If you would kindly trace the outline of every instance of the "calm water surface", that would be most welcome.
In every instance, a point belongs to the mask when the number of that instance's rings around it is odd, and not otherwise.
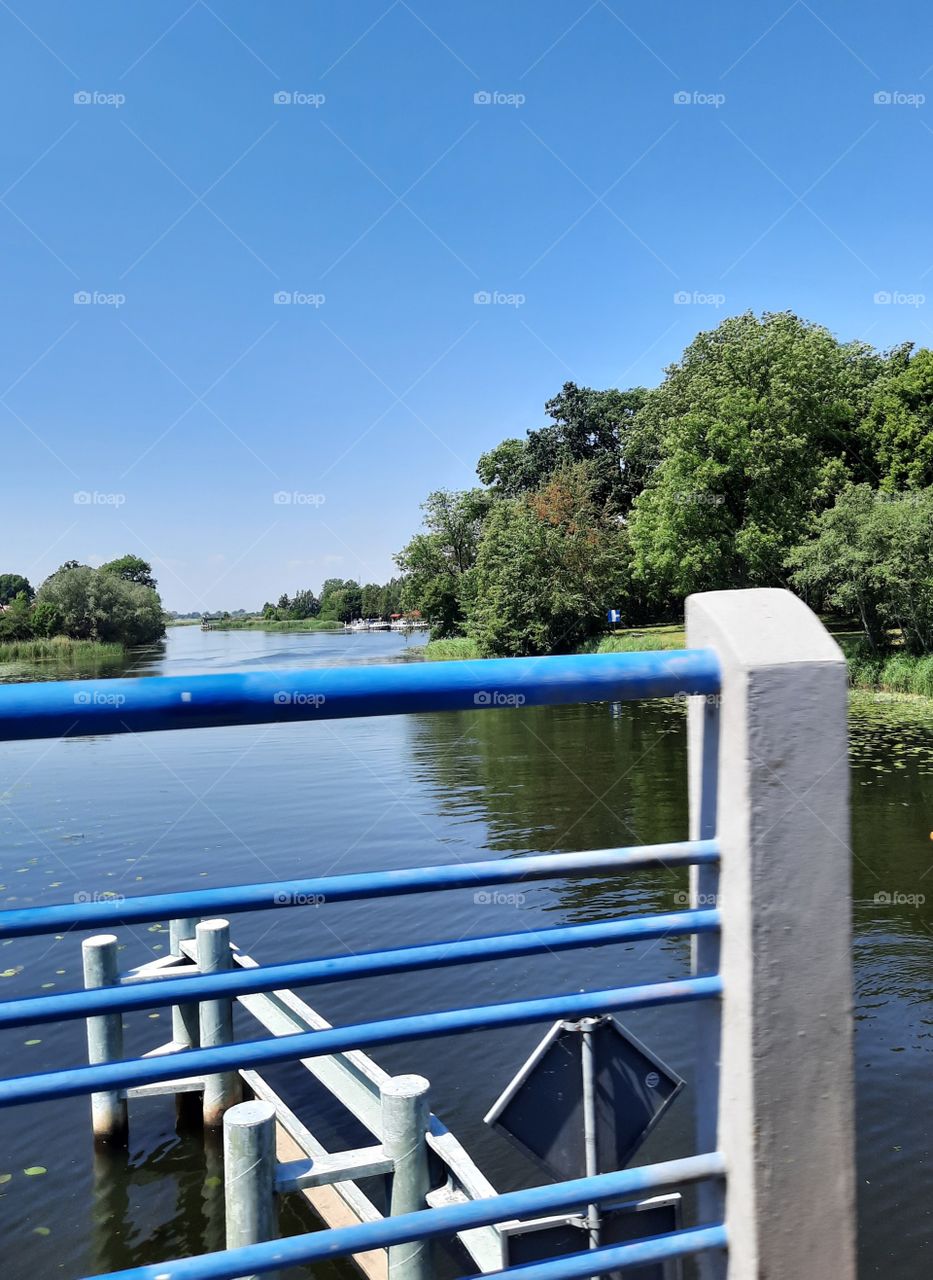
[[[71,901],[76,894],[142,893],[231,883],[687,838],[685,724],[681,707],[650,703],[491,711],[0,746],[0,898],[4,906]],[[906,1280],[929,1274],[931,1229],[931,927],[933,923],[933,706],[858,698],[852,705],[853,826],[856,950],[860,1275]],[[80,1276],[223,1246],[222,1195],[217,1153],[176,1130],[171,1100],[152,1099],[132,1105],[130,1153],[125,1161],[93,1155],[83,1099],[4,1112],[0,1173],[7,1280]],[[518,902],[483,902],[461,893],[261,914],[234,920],[239,946],[268,961],[614,917],[620,911],[676,910],[686,887],[686,873],[660,871],[618,878],[522,886]],[[688,944],[675,940],[317,988],[308,998],[334,1022],[679,976],[688,969]],[[526,1028],[382,1050],[374,1056],[391,1071],[419,1071],[433,1080],[433,1107],[463,1139],[500,1190],[542,1180],[541,1173],[481,1122],[484,1113],[544,1031]],[[165,645],[134,657],[135,674],[170,674],[419,659],[414,641],[383,634],[212,632],[173,628]],[[68,937],[9,942],[0,951],[6,996],[81,986],[80,944]],[[4,1074],[52,1069],[83,1060],[83,1028],[69,1024],[8,1033],[0,1042]],[[325,1104],[300,1068],[283,1068],[273,1079],[323,1141],[354,1146],[367,1140],[360,1130]],[[692,1073],[690,1012],[673,1009],[633,1013],[626,1023],[689,1081]],[[639,1159],[665,1159],[692,1152],[689,1087],[652,1135]],[[127,1051],[144,1052],[170,1038],[170,1014],[162,1011],[127,1016]],[[125,966],[167,953],[167,928],[122,930]],[[291,1197],[282,1230],[312,1229]],[[319,1280],[339,1280],[354,1273],[344,1265],[314,1269]]]

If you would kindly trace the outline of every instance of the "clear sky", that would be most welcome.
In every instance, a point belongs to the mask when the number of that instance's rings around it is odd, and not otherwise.
[[[933,284],[933,18],[925,0],[760,0],[673,0],[315,0],[151,0],[0,0],[0,164],[3,327],[0,355],[2,570],[25,572],[35,584],[67,557],[95,564],[131,550],[153,561],[168,608],[246,608],[332,575],[385,580],[430,488],[470,486],[477,454],[504,438],[544,424],[543,405],[569,379],[596,387],[654,384],[695,333],[733,312],[787,309],[883,347],[908,339],[931,343]]]

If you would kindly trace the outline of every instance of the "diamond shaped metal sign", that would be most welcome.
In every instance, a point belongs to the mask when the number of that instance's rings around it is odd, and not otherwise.
[[[485,1117],[487,1123],[500,1129],[527,1154],[561,1179],[579,1178],[593,1172],[603,1173],[625,1168],[684,1085],[684,1081],[614,1018],[605,1017],[576,1023],[558,1022],[551,1028]],[[593,1094],[593,1133],[587,1134],[584,1100],[584,1075],[590,1071]],[[590,1054],[584,1053],[584,1033],[589,1037]],[[592,1146],[588,1169],[587,1138]]]

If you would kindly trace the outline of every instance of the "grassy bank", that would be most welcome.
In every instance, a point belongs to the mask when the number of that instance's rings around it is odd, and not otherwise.
[[[465,637],[457,637],[433,641],[429,641],[423,650],[424,661],[468,660],[477,659],[481,657],[477,643],[473,640]]]
[[[120,659],[125,651],[121,644],[72,639],[63,635],[49,638],[0,642],[0,663],[21,661],[30,662],[46,660],[61,661],[65,663],[101,659]]]
[[[644,651],[684,648],[684,632],[681,624],[661,624],[620,632],[593,639],[577,652],[590,653],[638,652]],[[455,637],[429,642],[424,648],[424,659],[428,661],[463,660],[480,659],[481,655],[476,641],[465,637]]]
[[[896,651],[884,653],[871,652],[862,641],[841,640],[841,646],[847,658],[850,686],[857,689],[933,698],[933,654],[916,656]]]
[[[313,619],[281,621],[258,618],[242,619],[212,620],[210,624],[213,630],[226,630],[253,629],[257,630],[310,632],[319,631],[343,631],[343,623]]]

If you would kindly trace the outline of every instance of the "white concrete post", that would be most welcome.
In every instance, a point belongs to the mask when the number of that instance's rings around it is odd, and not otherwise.
[[[82,953],[84,982],[86,989],[119,985],[118,938],[113,934],[90,937],[82,942]],[[122,1014],[114,1013],[88,1017],[86,1021],[89,1063],[94,1064],[123,1059],[123,1033]],[[127,1101],[123,1091],[108,1091],[91,1095],[92,1123],[95,1138],[120,1142],[126,1139],[128,1127]]]
[[[388,1216],[396,1216],[425,1209],[430,1185],[426,1136],[429,1117],[428,1093],[430,1083],[419,1075],[402,1075],[389,1080],[381,1087],[383,1134],[383,1145],[386,1155],[395,1162],[390,1185]],[[414,1241],[388,1248],[388,1280],[432,1280],[430,1241]]]
[[[257,1100],[241,1103],[230,1108],[223,1119],[226,1247],[230,1249],[271,1240],[276,1234],[275,1185],[276,1163],[275,1135],[276,1113],[272,1103]]]
[[[698,1049],[708,1068],[698,1088],[701,1112],[708,1101],[708,1079],[719,1057],[719,1123],[701,1115],[700,1128],[725,1156],[727,1169],[728,1280],[855,1279],[854,1091],[853,1087],[846,664],[841,651],[811,611],[791,593],[775,588],[698,594],[687,600],[687,644],[715,649],[722,667],[722,700],[719,716],[717,825],[722,857],[718,896],[721,913],[720,968],[724,984],[719,1045],[707,1025]],[[696,834],[710,820],[700,803],[705,711],[698,704],[690,719],[693,824]],[[697,963],[710,960],[698,950]]]
[[[200,922],[196,928],[199,967],[202,974],[217,973],[232,969],[233,963],[230,947],[229,922],[217,919]],[[205,1080],[203,1100],[203,1115],[205,1126],[217,1126],[222,1123],[224,1112],[242,1099],[242,1081],[236,1071],[209,1076]],[[207,1048],[233,1043],[233,1008],[231,999],[202,1000],[199,1007],[199,1024],[201,1047]]]

